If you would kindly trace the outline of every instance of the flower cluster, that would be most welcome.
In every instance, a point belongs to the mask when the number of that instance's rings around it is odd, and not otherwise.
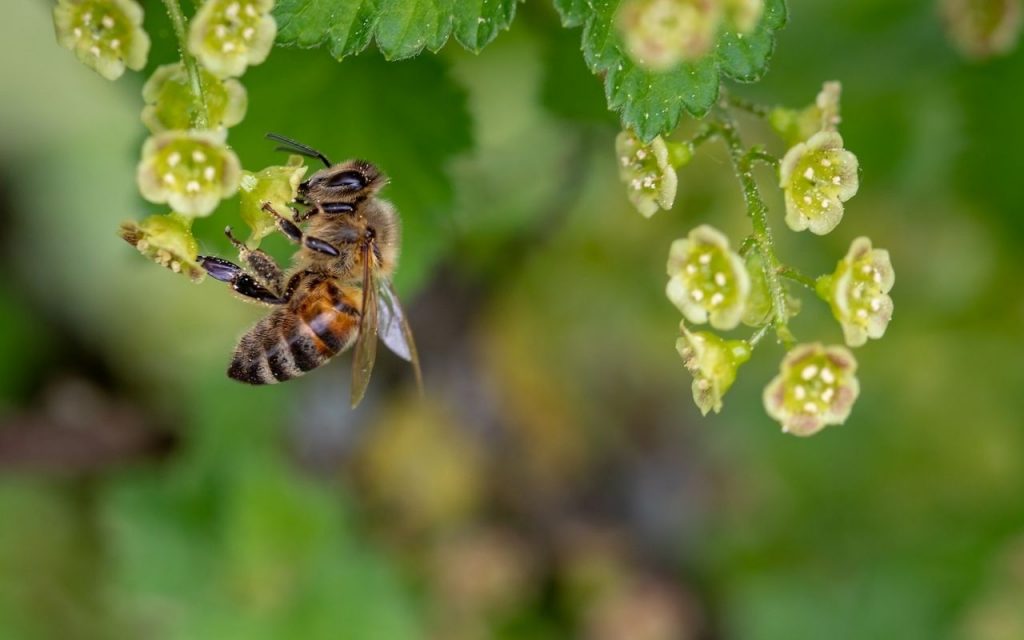
[[[711,52],[721,28],[728,27],[740,33],[749,33],[756,27],[764,10],[764,0],[627,0],[620,7],[617,19],[617,25],[625,51],[634,62],[650,71],[659,72],[666,71],[684,62],[691,62],[701,58]]]
[[[166,3],[182,56],[181,62],[158,66],[143,87],[142,121],[153,135],[144,143],[136,177],[139,191],[150,202],[170,205],[171,214],[150,216],[141,222],[124,222],[119,235],[155,262],[198,281],[204,273],[196,264],[196,246],[190,230],[192,218],[210,216],[222,200],[236,194],[243,176],[239,159],[227,144],[227,129],[243,121],[247,107],[247,92],[237,79],[248,67],[266,60],[278,29],[271,12],[275,0],[204,0],[188,25],[175,0]],[[138,70],[145,66],[151,40],[142,27],[143,12],[136,0],[59,0],[53,15],[58,42],[76,53],[82,61],[109,79],[118,78],[126,68]],[[246,174],[246,195],[265,198],[281,205],[295,196],[295,189],[305,170],[301,163]],[[254,212],[251,201],[242,213],[254,231],[250,241],[258,243],[269,227],[264,213]]]
[[[126,68],[138,70],[145,66],[150,46],[149,37],[142,28],[143,10],[134,0],[60,0],[53,11],[56,36],[60,45],[74,52],[81,61],[109,80],[114,80],[121,76]]]

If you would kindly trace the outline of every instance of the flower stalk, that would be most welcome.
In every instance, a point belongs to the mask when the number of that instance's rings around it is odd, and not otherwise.
[[[189,51],[186,19],[183,14],[178,0],[163,0],[167,12],[173,27],[178,44],[181,59],[187,73],[194,103],[192,127],[196,129],[205,129],[209,128],[208,117],[208,111],[199,67],[195,58]]]

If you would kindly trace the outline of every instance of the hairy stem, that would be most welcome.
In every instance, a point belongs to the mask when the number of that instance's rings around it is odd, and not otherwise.
[[[772,306],[772,323],[780,340],[788,347],[793,338],[786,325],[789,317],[787,296],[780,274],[782,267],[774,251],[773,241],[767,218],[767,209],[753,174],[754,155],[750,154],[744,146],[738,132],[735,121],[729,113],[720,109],[715,116],[718,132],[725,142],[735,171],[740,182],[748,214],[752,223],[756,249],[762,258],[766,280],[768,284]]]
[[[783,277],[798,283],[811,290],[816,292],[817,288],[816,287],[817,283],[815,279],[807,275],[792,267],[784,266],[780,269],[779,274]]]
[[[193,99],[193,107],[191,115],[191,124],[194,129],[208,129],[208,111],[198,63],[188,50],[187,31],[187,23],[182,11],[178,0],[163,0],[165,6],[173,27],[178,43],[181,59],[188,76]]]

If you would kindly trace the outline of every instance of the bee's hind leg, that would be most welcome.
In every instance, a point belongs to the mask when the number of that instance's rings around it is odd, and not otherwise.
[[[230,225],[225,230],[225,234],[238,251],[240,259],[248,268],[255,280],[265,288],[282,297],[285,290],[284,281],[284,272],[273,258],[269,254],[257,249],[251,249],[234,237]]]

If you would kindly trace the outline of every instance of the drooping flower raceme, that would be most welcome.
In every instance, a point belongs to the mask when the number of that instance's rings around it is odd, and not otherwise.
[[[737,326],[743,315],[751,287],[750,279],[741,257],[730,249],[728,240],[722,233],[707,225],[702,225],[691,231],[686,238],[675,240],[671,246],[667,266],[667,272],[670,278],[666,288],[666,295],[680,310],[686,319],[695,324],[709,323],[717,329],[728,330]]]
[[[141,253],[161,265],[177,273],[182,273],[194,281],[200,281],[206,273],[197,262],[198,252],[198,245],[190,230],[190,220],[173,213],[165,215],[153,215],[138,223],[130,221],[121,224],[119,235]]]
[[[838,264],[834,274],[820,277],[817,284],[818,293],[829,302],[834,316],[842,326],[846,344],[851,347],[863,346],[869,338],[877,339],[883,336],[893,312],[893,301],[888,294],[894,283],[894,272],[888,251],[881,249],[873,249],[869,238],[859,237],[853,241],[847,254]]]
[[[257,172],[244,171],[240,183],[240,214],[243,220],[252,230],[247,244],[254,248],[262,239],[276,228],[276,218],[263,210],[263,203],[268,202],[278,211],[287,211],[297,193],[297,189],[307,169],[301,156],[289,156],[288,165],[267,167]]]
[[[153,203],[168,203],[174,211],[188,217],[202,217],[210,214],[222,199],[229,197],[237,191],[241,172],[238,157],[225,145],[226,131],[167,131],[155,135],[146,140],[142,150],[142,158],[137,170],[137,182],[142,196]]]
[[[618,161],[620,179],[627,185],[627,196],[636,209],[646,217],[650,217],[660,209],[669,209],[673,205],[678,185],[676,172],[666,143],[660,136],[655,138],[648,144],[644,144],[632,131],[621,131],[616,138],[616,150]],[[688,158],[676,159],[681,163]]]
[[[155,134],[170,129],[188,129],[194,124],[196,106],[187,72],[181,63],[159,66],[143,87],[142,95],[146,104],[141,115],[143,123]],[[241,83],[231,78],[221,80],[203,68],[199,68],[206,108],[206,115],[210,128],[231,127],[242,121],[247,107],[247,94]]]
[[[684,61],[691,61],[701,58],[712,50],[718,30],[722,21],[722,9],[720,0],[627,0],[620,7],[617,23],[627,54],[638,65],[654,72],[666,71]]]
[[[763,398],[766,411],[774,419],[780,422],[784,432],[800,436],[813,435],[828,425],[841,424],[846,420],[859,393],[859,383],[856,377],[857,364],[851,352],[843,346],[824,346],[819,343],[799,345],[786,354],[782,362],[780,372],[764,390]]]
[[[1009,53],[1015,48],[1020,34],[1024,12],[1021,0],[942,0],[942,11],[949,36],[965,56],[980,59]]]
[[[126,67],[135,70],[141,69],[145,65],[150,46],[150,39],[142,27],[143,11],[134,0],[59,0],[53,11],[57,40],[60,45],[74,52],[81,61],[109,80],[114,80],[122,75]]]
[[[710,332],[691,332],[681,323],[682,336],[676,340],[676,348],[683,360],[686,367],[693,375],[692,391],[695,403],[704,415],[712,411],[717,413],[721,410],[723,397],[735,380],[738,367],[751,357],[751,349],[748,343],[742,340],[726,340]]]
[[[823,235],[832,231],[842,218],[844,207],[843,203],[853,197],[859,188],[858,163],[856,156],[844,148],[842,137],[836,131],[821,131],[805,142],[797,144],[786,153],[780,165],[780,187],[784,190],[786,209],[785,222],[794,231],[809,229],[812,233]]]
[[[276,22],[270,14],[275,0],[206,0],[197,12],[190,26],[189,49],[207,69],[216,75],[223,77],[242,75],[248,66],[260,64],[267,58],[274,41],[277,30]]]

